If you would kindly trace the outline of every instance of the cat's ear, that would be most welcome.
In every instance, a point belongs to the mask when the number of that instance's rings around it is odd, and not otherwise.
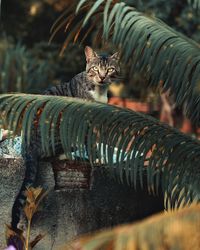
[[[120,58],[120,54],[121,53],[117,52],[115,53],[109,57],[115,60],[119,60]]]
[[[97,54],[91,47],[87,46],[85,48],[85,54],[87,63],[88,62],[95,57],[97,57]]]

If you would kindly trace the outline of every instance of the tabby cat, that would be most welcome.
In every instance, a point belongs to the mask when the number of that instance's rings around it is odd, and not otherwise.
[[[110,56],[97,54],[93,49],[87,46],[85,49],[86,61],[86,71],[82,72],[77,75],[71,80],[69,82],[54,86],[48,89],[43,93],[46,95],[52,95],[63,96],[76,97],[88,100],[104,102],[107,103],[107,97],[108,87],[111,80],[119,74],[119,59],[118,52]],[[36,131],[32,135],[32,139],[29,145],[25,142],[23,156],[25,163],[26,170],[25,171],[25,177],[21,188],[19,193],[16,198],[12,210],[12,220],[11,225],[14,230],[16,229],[20,219],[20,214],[26,199],[25,194],[25,190],[29,187],[33,186],[36,178],[38,168],[38,164],[40,159],[45,156],[41,156],[40,147],[40,137]],[[55,154],[63,153],[58,150]]]
[[[86,62],[87,62],[86,67],[86,71],[82,72],[78,74],[70,81],[53,87],[45,91],[44,94],[51,95],[78,97],[83,99],[92,100],[103,102],[107,103],[107,95],[109,83],[111,82],[111,79],[119,73],[118,53],[116,53],[111,56],[99,55],[88,46],[85,48]]]

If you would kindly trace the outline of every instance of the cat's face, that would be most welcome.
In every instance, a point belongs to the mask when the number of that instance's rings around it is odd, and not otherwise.
[[[120,70],[119,65],[119,57],[118,53],[116,53],[110,56],[107,56],[99,55],[94,51],[90,47],[86,46],[85,51],[87,65],[86,63],[86,71],[89,78],[95,84],[101,86],[105,85],[110,83],[112,78],[113,78],[118,74]]]

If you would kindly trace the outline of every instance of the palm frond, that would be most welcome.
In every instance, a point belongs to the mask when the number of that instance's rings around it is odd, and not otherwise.
[[[200,122],[200,113],[199,115],[200,106],[200,45],[178,32],[174,30],[158,19],[146,16],[138,11],[122,2],[111,0],[99,0],[95,1],[81,0],[76,9],[76,13],[70,12],[74,18],[69,28],[73,29],[73,35],[69,31],[67,34],[68,43],[76,34],[76,39],[86,33],[86,30],[90,28],[91,23],[96,24],[96,28],[103,26],[102,35],[104,40],[108,40],[121,49],[122,59],[125,63],[131,63],[131,75],[136,69],[146,74],[151,86],[160,87],[165,91],[169,90],[170,93],[173,94],[175,101],[178,105],[182,105],[186,104],[188,114],[199,126]],[[74,23],[78,23],[83,26],[75,27]],[[68,24],[63,21],[62,26]],[[80,27],[85,31],[81,33]]]
[[[164,249],[162,250],[172,249],[175,245],[177,249],[185,250],[192,249],[199,249],[199,244],[200,232],[199,228],[200,220],[199,213],[200,215],[200,205],[189,207],[172,213],[156,215],[141,222],[115,227],[114,229],[106,230],[98,233],[94,233],[90,235],[81,237],[66,245],[62,247],[62,249],[69,250],[80,250],[84,249],[91,250],[127,250],[150,249]]]
[[[169,201],[175,206],[183,201],[188,204],[195,198],[200,200],[200,170],[199,166],[200,158],[200,142],[181,133],[177,130],[163,124],[151,117],[128,110],[100,103],[88,102],[74,98],[20,94],[6,94],[0,96],[0,106],[1,122],[0,126],[11,130],[17,133],[21,129],[25,138],[30,143],[33,125],[38,128],[41,135],[42,150],[45,155],[53,154],[58,140],[68,158],[73,159],[74,152],[84,160],[87,154],[92,166],[98,165],[107,167],[111,173],[115,174],[121,182],[126,182],[135,187],[147,181],[150,191],[155,192],[162,188],[163,192],[167,192]]]
[[[188,0],[188,2],[194,9],[199,11],[200,9],[200,0]]]

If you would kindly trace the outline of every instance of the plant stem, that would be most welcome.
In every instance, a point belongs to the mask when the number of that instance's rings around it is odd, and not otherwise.
[[[28,220],[28,224],[26,238],[26,245],[25,250],[28,250],[29,248],[29,244],[30,234],[31,224],[31,220]]]

